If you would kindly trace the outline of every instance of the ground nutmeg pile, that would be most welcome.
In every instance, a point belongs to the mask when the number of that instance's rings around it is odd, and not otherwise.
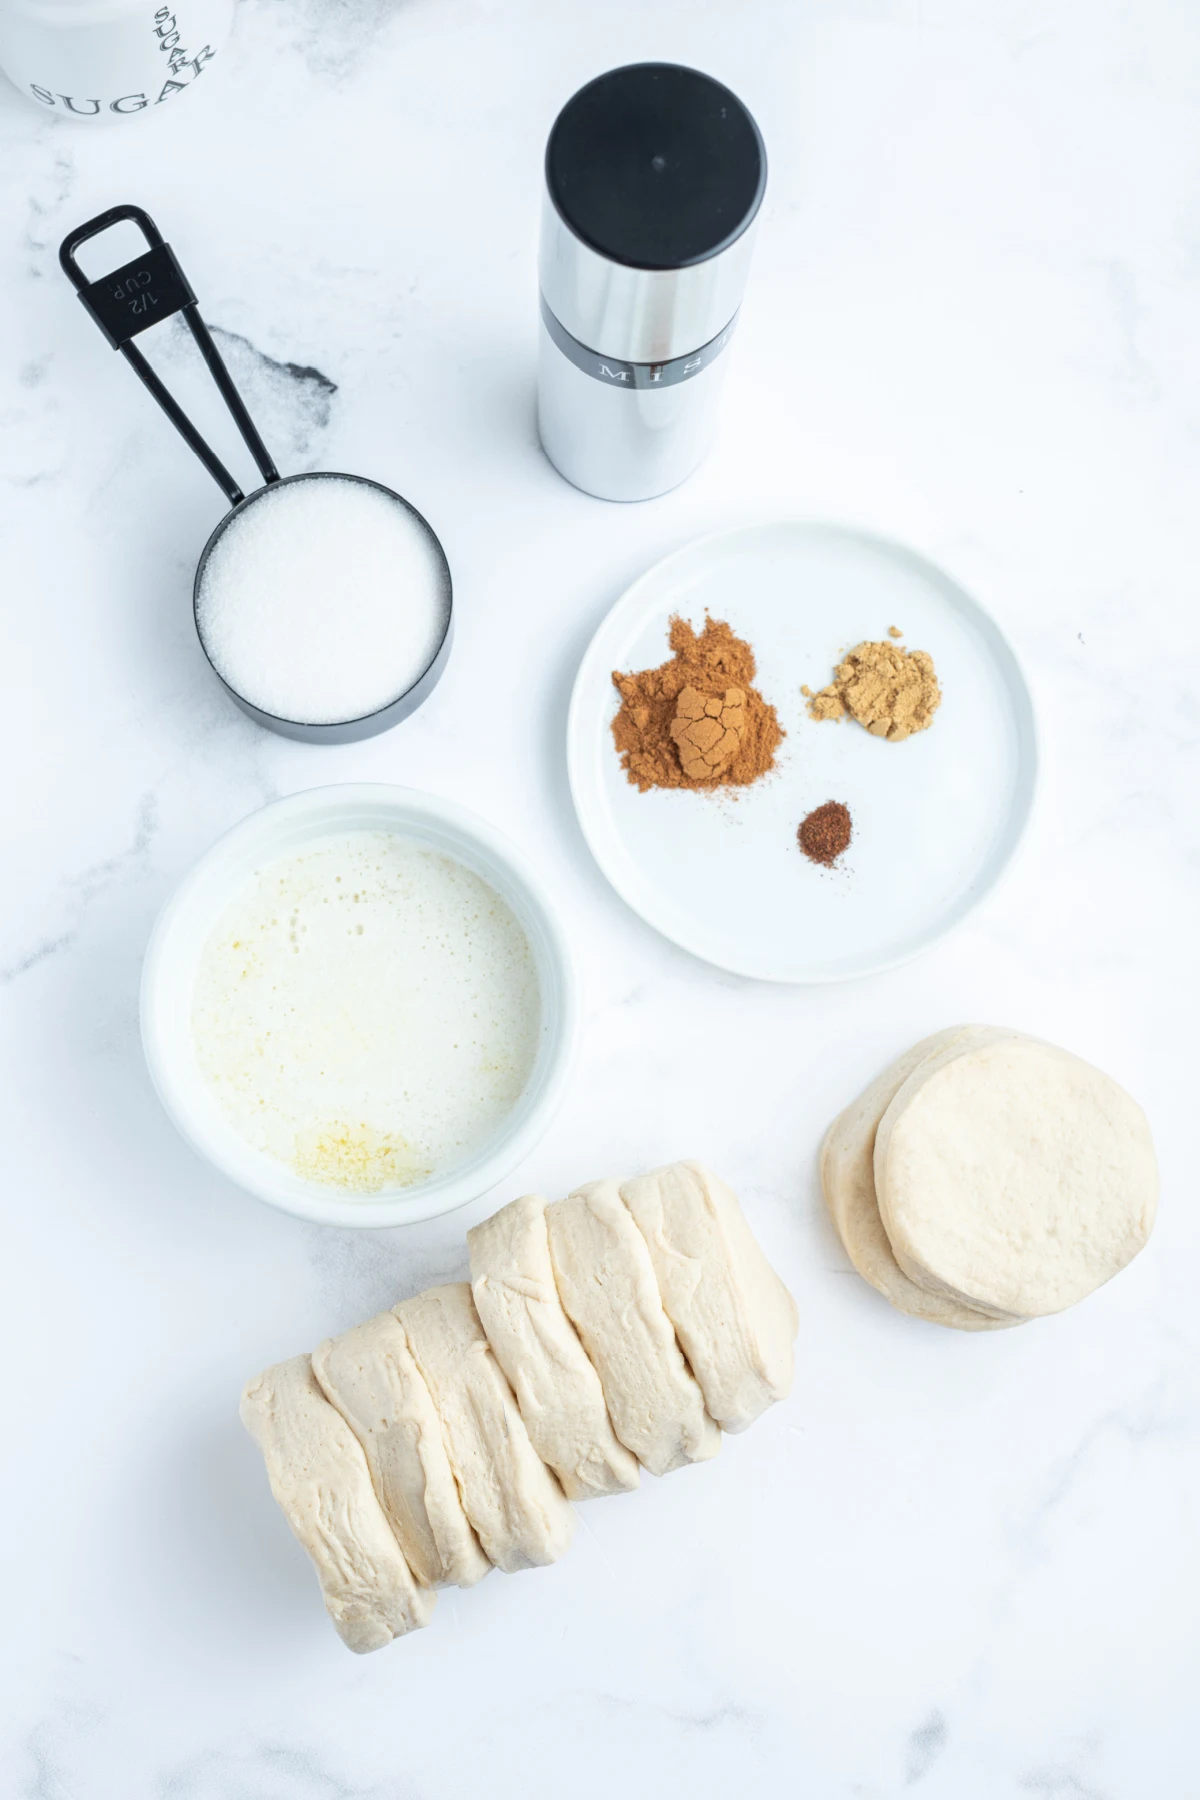
[[[845,804],[837,801],[828,801],[807,815],[798,828],[797,837],[800,848],[809,860],[819,865],[828,867],[833,865],[849,845],[852,834],[851,814]]]
[[[931,656],[923,650],[909,651],[890,641],[867,641],[850,650],[836,668],[834,681],[815,695],[805,686],[801,691],[808,699],[809,716],[816,721],[840,719],[848,714],[872,734],[896,742],[929,728],[942,697]]]
[[[672,658],[657,668],[611,676],[622,701],[612,725],[613,738],[629,782],[643,792],[656,788],[710,789],[751,784],[774,767],[775,753],[784,736],[776,711],[753,685],[757,662],[749,645],[735,635],[728,623],[706,616],[701,632],[679,616],[670,621],[669,641]]]

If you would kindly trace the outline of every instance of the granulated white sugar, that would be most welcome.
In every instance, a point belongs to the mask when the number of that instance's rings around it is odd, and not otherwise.
[[[202,954],[193,998],[192,1031],[199,1066],[229,1121],[248,1143],[309,1179],[353,1193],[407,1186],[460,1163],[490,1140],[518,1100],[532,1071],[540,1037],[541,1003],[537,973],[525,933],[508,905],[482,878],[455,860],[387,832],[355,831],[331,836],[258,870],[222,914]]]
[[[197,598],[197,621],[202,642],[214,666],[234,691],[272,717],[305,724],[343,723],[372,714],[407,692],[431,664],[446,633],[451,593],[445,564],[432,533],[402,501],[369,484],[338,476],[308,476],[269,487],[226,527],[207,558]]]

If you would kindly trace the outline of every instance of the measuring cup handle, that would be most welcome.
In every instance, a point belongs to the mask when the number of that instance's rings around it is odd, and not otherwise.
[[[70,232],[59,248],[60,265],[112,348],[119,350],[234,506],[244,498],[243,491],[131,340],[160,320],[182,313],[230,413],[266,484],[279,480],[278,472],[198,311],[198,301],[171,248],[145,210],[133,204],[117,205]],[[79,246],[125,220],[136,224],[146,240],[147,248],[141,255],[97,280],[89,282],[75,259]]]
[[[60,246],[59,255],[60,264],[78,292],[91,285],[75,260],[75,253],[79,246],[117,223],[127,221],[137,224],[152,249],[164,246],[164,240],[150,216],[141,208],[133,204],[123,204],[111,208],[69,233]]]

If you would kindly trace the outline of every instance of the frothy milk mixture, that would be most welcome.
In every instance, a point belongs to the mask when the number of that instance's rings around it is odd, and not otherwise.
[[[193,1001],[193,1033],[200,1066],[229,1120],[248,1142],[311,1180],[363,1193],[410,1184],[462,1161],[491,1137],[524,1089],[536,1056],[541,1016],[538,977],[525,934],[509,907],[481,877],[450,858],[386,832],[356,831],[330,837],[259,869],[227,908],[203,950]]]

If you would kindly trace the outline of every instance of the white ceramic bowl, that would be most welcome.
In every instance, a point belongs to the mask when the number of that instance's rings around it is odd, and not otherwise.
[[[420,1221],[449,1212],[484,1193],[512,1170],[542,1137],[563,1094],[577,1037],[577,992],[569,948],[538,875],[514,845],[475,814],[449,801],[398,786],[357,784],[317,788],[274,802],[241,822],[216,842],[172,895],[155,927],[145,957],[141,993],[141,1027],[145,1055],[157,1093],[182,1135],[223,1174],[270,1205],[314,1222],[357,1227],[381,1227]],[[225,1116],[198,1067],[191,1027],[193,990],[201,954],[217,919],[240,885],[263,863],[301,849],[328,835],[358,829],[390,831],[450,856],[477,873],[507,902],[526,933],[538,973],[542,1006],[540,1042],[532,1073],[517,1104],[491,1140],[467,1161],[410,1188],[350,1197],[306,1180],[246,1142]]]

